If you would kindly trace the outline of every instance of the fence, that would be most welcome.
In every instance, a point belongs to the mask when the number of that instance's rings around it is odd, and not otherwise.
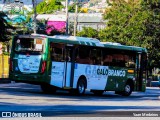
[[[9,74],[9,56],[1,55],[0,56],[0,78],[8,78]]]

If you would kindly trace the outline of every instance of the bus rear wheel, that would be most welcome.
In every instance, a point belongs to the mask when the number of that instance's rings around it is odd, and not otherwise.
[[[76,88],[77,95],[84,95],[86,88],[86,83],[84,79],[79,79],[78,83],[77,84],[77,90]]]
[[[41,84],[41,89],[44,93],[51,94],[55,93],[56,91],[56,87],[53,86],[48,84]]]
[[[133,90],[133,84],[129,82],[127,82],[124,88],[124,91],[122,92],[122,96],[130,96]]]

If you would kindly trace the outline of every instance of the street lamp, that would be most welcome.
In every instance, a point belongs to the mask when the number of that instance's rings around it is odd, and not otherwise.
[[[33,28],[34,26],[33,30],[34,28],[34,34],[38,33],[36,31],[36,23],[37,25],[36,16],[37,16],[36,9],[36,5],[35,1],[37,0],[32,0],[33,7],[34,11],[34,15],[33,20],[34,24]]]
[[[66,35],[68,35],[68,0],[66,0]]]
[[[76,4],[75,8],[75,12],[74,25],[74,36],[76,36],[77,27],[78,17],[78,4],[81,4],[86,1],[80,0],[75,0]],[[81,11],[80,10],[80,12],[81,12]]]
[[[75,5],[76,9],[75,7],[75,13],[74,26],[74,36],[76,36],[77,24],[78,11],[78,2],[76,2],[76,7]]]

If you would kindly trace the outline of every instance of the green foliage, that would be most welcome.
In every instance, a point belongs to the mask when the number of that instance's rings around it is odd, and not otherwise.
[[[107,27],[99,32],[99,36],[101,40],[101,41],[105,41],[118,42],[123,44],[139,46],[145,47],[148,49],[149,57],[150,62],[151,66],[158,66],[160,63],[160,35],[160,15],[159,13],[160,3],[158,3],[158,0],[129,0],[129,3],[124,0],[113,0],[112,7],[106,9],[106,13],[104,15],[104,19],[108,20],[107,25]]]
[[[86,37],[94,38],[98,38],[98,31],[90,27],[83,27],[83,30],[77,33],[77,36]]]
[[[47,14],[53,13],[58,10],[60,10],[64,7],[63,6],[60,1],[54,0],[48,0],[48,2],[45,1],[47,0],[45,0],[41,2],[36,6],[36,10],[38,14],[48,13]]]
[[[76,4],[73,4],[69,6],[68,9],[69,12],[74,13],[75,12]],[[82,11],[81,10],[81,6],[82,5],[78,4],[78,12]]]
[[[143,41],[143,31],[145,28],[144,24],[149,16],[148,15],[147,13],[143,12],[140,10],[141,8],[139,3],[138,2],[134,2],[132,1],[128,3],[123,0],[118,0],[118,2],[113,2],[112,7],[106,10],[106,13],[103,18],[108,20],[106,28],[100,32],[100,37],[102,41],[106,41],[118,42],[123,44],[134,45],[142,45]]]
[[[37,21],[37,33],[40,34],[48,34],[46,32],[46,28],[47,20],[41,20]]]
[[[12,31],[14,28],[11,24],[7,22],[5,18],[7,18],[7,15],[5,13],[1,12],[0,13],[0,42],[5,42],[10,40],[12,33]]]
[[[149,15],[150,15],[149,19],[147,20],[146,27],[146,31],[145,29],[144,34],[145,38],[144,38],[146,42],[146,46],[148,49],[149,54],[150,66],[155,67],[159,67],[160,63],[160,36],[159,38],[160,34],[160,1],[156,0],[147,0],[149,1],[145,0],[147,1],[143,3],[144,8],[143,9],[147,11],[149,11]]]
[[[68,7],[68,11],[72,13],[75,12],[75,4],[72,4],[74,5],[71,5]]]

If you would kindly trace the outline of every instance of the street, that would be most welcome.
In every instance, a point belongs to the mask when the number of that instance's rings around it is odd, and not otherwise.
[[[33,112],[42,113],[41,116],[59,116],[92,116],[90,117],[98,116],[100,117],[104,115],[109,116],[125,116],[127,111],[129,115],[133,115],[133,111],[150,111],[153,113],[157,111],[158,111],[159,116],[158,117],[160,116],[160,89],[157,87],[153,87],[147,88],[146,92],[145,93],[141,92],[133,92],[131,96],[127,97],[125,97],[118,95],[114,94],[114,92],[107,92],[102,96],[95,96],[91,93],[87,91],[85,95],[83,96],[73,96],[71,95],[67,92],[63,91],[59,91],[55,94],[43,94],[39,86],[21,83],[10,83],[8,84],[0,84],[0,111],[23,112],[21,113],[28,112]],[[154,117],[156,116],[151,116]]]

